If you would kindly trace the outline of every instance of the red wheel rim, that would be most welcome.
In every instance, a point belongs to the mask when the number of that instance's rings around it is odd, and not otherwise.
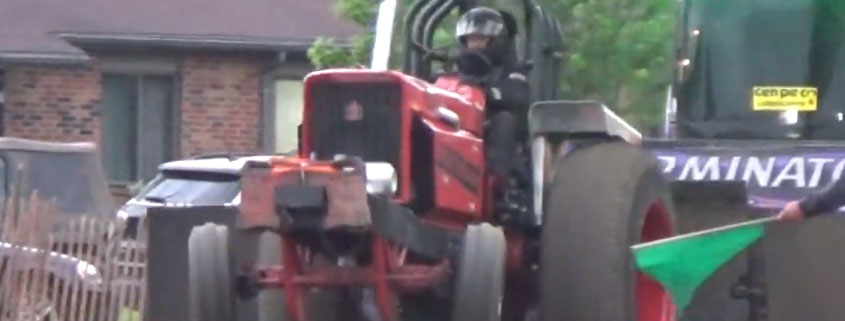
[[[675,307],[672,303],[671,298],[660,284],[641,272],[637,272],[636,285],[637,321],[676,321]],[[649,207],[641,233],[641,241],[646,242],[671,236],[673,233],[670,222],[668,213],[662,201],[657,201]]]

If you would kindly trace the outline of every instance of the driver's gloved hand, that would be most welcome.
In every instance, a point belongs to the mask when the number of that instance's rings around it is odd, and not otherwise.
[[[465,49],[460,52],[456,58],[456,64],[460,72],[465,75],[472,76],[482,76],[488,74],[493,70],[493,66],[489,58],[485,56],[482,52],[475,50]]]
[[[488,88],[486,93],[489,100],[490,99],[495,101],[499,101],[502,100],[502,91],[497,87],[492,87]]]

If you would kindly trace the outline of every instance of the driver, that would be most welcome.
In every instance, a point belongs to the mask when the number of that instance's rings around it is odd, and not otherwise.
[[[525,136],[525,126],[529,101],[529,90],[526,75],[516,67],[515,24],[507,24],[502,12],[486,7],[476,7],[465,13],[457,23],[456,34],[460,47],[456,65],[464,83],[484,88],[487,102],[485,107],[488,124],[485,135],[485,141],[487,153],[487,166],[496,175],[503,178],[514,168],[517,158],[517,146]]]

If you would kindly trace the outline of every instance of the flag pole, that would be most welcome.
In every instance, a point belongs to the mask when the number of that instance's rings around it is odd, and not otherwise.
[[[661,239],[645,243],[643,243],[631,246],[631,250],[637,250],[641,248],[660,244],[675,241],[682,239],[698,236],[705,234],[717,233],[722,231],[745,226],[768,223],[778,220],[777,216],[763,218],[724,226],[709,229],[685,234],[679,235],[673,237]]]

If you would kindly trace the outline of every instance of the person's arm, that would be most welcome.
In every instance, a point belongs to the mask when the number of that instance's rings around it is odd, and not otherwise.
[[[516,72],[512,72],[504,79],[498,81],[487,88],[487,96],[492,100],[496,102],[493,106],[503,107],[514,112],[521,112],[529,104],[530,98],[530,89],[526,77],[522,73]],[[491,110],[494,112],[497,110]]]
[[[808,195],[800,201],[798,205],[807,217],[811,217],[823,213],[831,212],[845,205],[845,179],[837,179],[837,180],[821,191]]]

